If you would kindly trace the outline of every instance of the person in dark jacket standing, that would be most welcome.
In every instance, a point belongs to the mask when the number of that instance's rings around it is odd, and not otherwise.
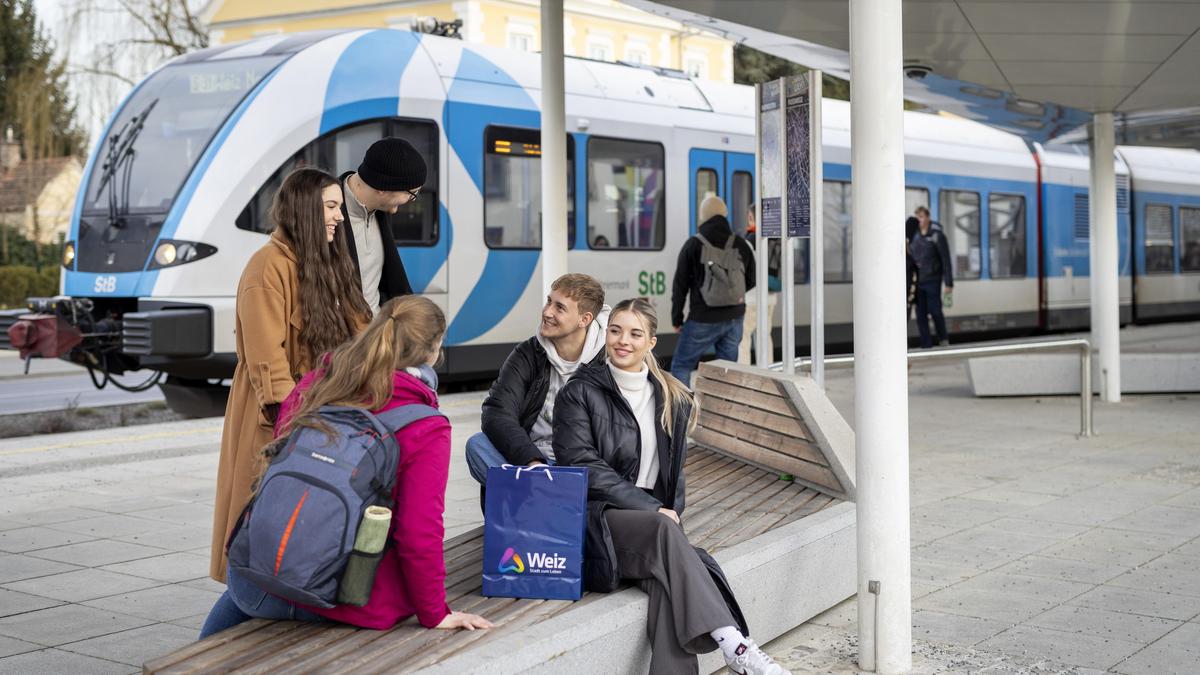
[[[755,284],[755,263],[753,251],[744,239],[734,234],[727,218],[727,207],[719,197],[709,195],[700,205],[698,235],[687,239],[678,256],[673,284],[671,317],[673,326],[679,334],[671,365],[671,374],[686,385],[690,385],[691,374],[707,350],[714,349],[717,358],[736,362],[743,331],[742,320],[746,309],[744,296],[732,304],[711,307],[705,300],[702,287],[706,279],[701,236],[714,247],[723,249],[730,237],[734,238],[733,246],[740,252],[746,291],[753,289]],[[684,319],[685,302],[689,307],[686,323]]]
[[[581,365],[603,358],[605,328],[609,309],[604,303],[604,289],[597,280],[585,274],[566,274],[554,281],[542,312],[539,328],[535,335],[515,348],[503,364],[482,406],[481,433],[476,434],[467,441],[466,458],[472,476],[482,485],[486,484],[487,468],[507,463],[518,466],[530,466],[554,462],[555,457],[551,443],[555,396]]]
[[[929,328],[929,317],[933,320],[939,344],[944,346],[949,344],[946,326],[942,308],[942,283],[945,282],[947,295],[953,293],[953,273],[950,253],[944,232],[932,226],[929,211],[924,207],[918,207],[916,214],[918,221],[918,230],[909,243],[909,251],[916,265],[918,278],[916,292],[917,321],[921,348],[928,348],[933,346]]]
[[[583,580],[590,591],[609,592],[617,588],[621,579],[636,580],[649,597],[648,632],[652,647],[650,671],[656,675],[698,672],[697,654],[720,649],[733,673],[782,675],[788,673],[751,641],[739,606],[718,564],[705,552],[691,546],[679,522],[685,503],[686,433],[695,425],[696,410],[691,393],[679,380],[661,370],[651,349],[656,345],[657,315],[649,301],[641,298],[619,302],[608,319],[605,362],[582,367],[560,393],[555,408],[553,446],[560,464],[588,468],[588,527]]]
[[[357,172],[348,172],[339,177],[344,195],[342,210],[344,220],[350,227],[339,228],[361,279],[364,297],[373,313],[377,313],[381,304],[390,299],[413,293],[386,216],[415,201],[427,178],[427,167],[419,152],[406,140],[388,137],[373,143],[366,152]]]

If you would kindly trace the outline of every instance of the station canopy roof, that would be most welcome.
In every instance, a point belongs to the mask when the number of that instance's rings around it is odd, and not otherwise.
[[[1090,116],[1096,112],[1114,112],[1118,143],[1200,148],[1200,0],[907,0],[903,1],[905,98],[1020,134],[1030,141],[1086,141]],[[800,64],[849,79],[849,2],[845,0],[623,0],[625,3],[703,29]]]

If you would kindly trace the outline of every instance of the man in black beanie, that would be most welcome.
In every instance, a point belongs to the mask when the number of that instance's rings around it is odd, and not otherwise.
[[[395,214],[400,207],[414,202],[427,177],[427,167],[419,152],[406,140],[388,137],[373,143],[366,152],[357,172],[348,172],[340,176],[344,197],[342,209],[344,221],[351,226],[337,229],[342,232],[354,263],[360,274],[364,297],[374,313],[378,311],[380,304],[394,297],[411,294],[412,290],[387,220],[379,214]]]

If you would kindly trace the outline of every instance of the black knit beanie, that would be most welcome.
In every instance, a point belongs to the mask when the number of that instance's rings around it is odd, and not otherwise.
[[[368,148],[358,169],[358,175],[369,187],[386,192],[395,192],[413,190],[419,188],[425,184],[427,173],[426,163],[418,151],[407,141],[401,138],[389,137],[375,142]]]

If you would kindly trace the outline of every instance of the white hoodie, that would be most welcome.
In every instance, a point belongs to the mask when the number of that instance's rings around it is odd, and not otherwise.
[[[576,361],[566,361],[559,356],[553,343],[538,332],[536,336],[546,353],[551,364],[550,381],[543,407],[530,433],[531,440],[549,461],[555,461],[552,446],[552,428],[554,404],[557,393],[576,371],[581,363],[589,363],[605,347],[607,322],[611,309],[606,303],[589,326],[580,359]]]

